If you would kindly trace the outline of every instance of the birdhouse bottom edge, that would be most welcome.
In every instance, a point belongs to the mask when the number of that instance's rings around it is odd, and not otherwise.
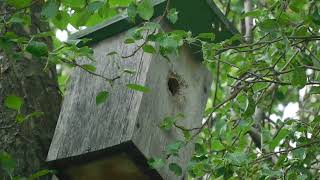
[[[147,162],[148,160],[134,144],[131,140],[118,145],[107,148],[102,150],[90,152],[83,154],[79,155],[55,160],[51,161],[48,161],[48,166],[53,169],[58,171],[56,175],[60,180],[129,180],[150,180],[148,179],[157,180],[164,180],[157,171],[149,166]]]

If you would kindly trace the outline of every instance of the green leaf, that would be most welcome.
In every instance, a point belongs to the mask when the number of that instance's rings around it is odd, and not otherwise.
[[[4,102],[5,106],[11,109],[13,109],[19,111],[20,111],[20,109],[23,103],[23,99],[20,97],[14,95],[10,95],[8,96],[7,96]]]
[[[182,169],[178,164],[174,163],[170,163],[169,166],[169,168],[173,173],[174,171],[175,175],[180,176],[182,175]]]
[[[176,120],[174,117],[167,117],[161,122],[160,127],[160,128],[164,130],[168,130],[172,129],[173,126]]]
[[[139,40],[143,38],[142,34],[143,30],[142,28],[135,28],[128,30],[128,36],[134,39],[135,40]]]
[[[174,142],[166,145],[165,150],[167,154],[167,155],[171,155],[178,156],[178,154],[181,148],[183,148],[185,144],[183,141],[178,140]]]
[[[86,5],[86,0],[62,0],[62,2],[65,6],[73,8],[80,8],[84,7],[85,3]]]
[[[190,131],[188,130],[182,130],[183,135],[185,139],[185,141],[187,141],[191,140],[191,138],[192,136]]]
[[[104,3],[105,2],[99,1],[93,1],[95,2],[91,2],[88,6],[89,7],[87,7],[89,12],[94,13],[98,10],[103,7]]]
[[[228,153],[226,157],[226,160],[227,158],[230,162],[230,163],[238,165],[240,165],[248,163],[248,159],[249,161],[247,154],[243,152],[236,152],[232,153]]]
[[[222,143],[221,143],[219,139],[213,139],[211,143],[211,149],[215,151],[220,151],[225,149],[225,148]]]
[[[57,15],[52,19],[53,24],[58,28],[61,29],[66,29],[68,24],[69,24],[69,21],[70,17],[68,13],[64,11],[59,11]]]
[[[178,10],[177,12],[175,8],[173,8],[169,10],[167,15],[167,19],[172,23],[175,24],[177,22],[178,18]]]
[[[115,8],[110,8],[110,6],[108,2],[104,2],[106,3],[98,10],[98,15],[103,18],[106,19],[107,19],[116,15],[117,14],[118,14]]]
[[[320,116],[315,116],[313,120],[312,121],[312,125],[315,127],[320,124]]]
[[[82,65],[81,65],[84,69],[91,72],[95,72],[96,71],[96,67],[94,65],[88,64],[84,64]]]
[[[233,178],[232,177],[234,173],[234,171],[232,167],[233,166],[228,165],[227,166],[218,168],[216,171],[217,171],[218,176],[223,176],[223,179],[226,180],[237,180]]]
[[[136,74],[136,71],[135,70],[125,69],[122,71],[125,73],[132,74]]]
[[[141,85],[135,84],[127,84],[127,87],[133,90],[143,92],[148,92],[151,90],[149,88]]]
[[[295,12],[299,13],[302,9],[303,10],[304,5],[307,4],[306,0],[291,0],[289,6],[289,8]]]
[[[134,1],[132,0],[109,0],[109,3],[111,7],[117,7],[121,6],[122,7],[126,7],[132,2]]]
[[[150,20],[153,15],[154,11],[154,8],[150,0],[143,0],[139,3],[138,4],[137,11],[140,17],[145,20]]]
[[[215,38],[215,34],[213,33],[200,33],[197,37],[198,39],[211,40],[213,41]]]
[[[27,180],[35,180],[39,178],[40,177],[42,177],[48,175],[52,173],[50,170],[44,169],[46,170],[41,170],[35,173],[30,176],[29,176]]]
[[[142,28],[144,30],[155,31],[156,29],[160,29],[161,27],[162,26],[158,23],[152,22],[146,22]]]
[[[58,82],[59,88],[62,92],[62,94],[65,90],[66,85],[69,79],[69,76],[67,75],[59,75],[58,78]]]
[[[117,55],[119,53],[115,51],[113,51],[109,53],[108,52],[107,56]]]
[[[70,20],[70,24],[77,28],[81,26],[87,25],[86,24],[90,18],[92,14],[88,9],[84,9],[84,10],[77,12],[76,12],[71,16]]]
[[[13,16],[11,17],[9,22],[12,23],[24,24],[22,23],[28,24],[24,22],[26,22],[26,19],[24,18],[22,18],[18,16]]]
[[[308,31],[308,27],[304,26],[300,26],[299,29],[298,27],[294,33],[294,36],[308,36],[309,35]]]
[[[291,81],[292,79],[292,85],[294,86],[298,86],[300,88],[304,87],[307,82],[307,78],[305,70],[302,68],[298,68],[300,67],[296,68],[295,69],[292,74]]]
[[[282,129],[281,129],[279,133],[277,135],[269,144],[270,149],[272,149],[272,150],[279,144],[281,140],[288,136],[288,135],[290,132],[288,129],[284,128]]]
[[[159,158],[152,158],[148,160],[148,162],[149,166],[150,166],[154,169],[159,169],[163,167],[164,167],[165,163],[165,161],[163,159]]]
[[[47,45],[43,42],[36,41],[32,41],[27,45],[26,50],[26,51],[37,57],[47,56],[48,54],[48,49]]]
[[[256,10],[251,11],[244,14],[244,17],[249,17],[258,18],[263,16],[264,14],[265,16],[265,11],[260,9],[256,9]]]
[[[284,174],[280,171],[276,171],[271,169],[268,168],[270,167],[264,167],[262,170],[262,174],[266,176],[265,180],[266,179],[273,179],[271,178],[277,179],[281,179],[281,176],[284,176],[281,174]],[[278,178],[275,178],[276,177]]]
[[[48,32],[44,32],[38,33],[32,36],[35,38],[40,38],[54,36],[56,35],[51,31],[46,31]]]
[[[252,96],[254,95],[250,94],[249,94],[247,98],[247,105],[244,113],[243,114],[244,117],[246,118],[250,117],[254,114],[255,110],[255,102]]]
[[[320,86],[313,86],[312,88],[311,86],[310,93],[311,94],[320,94]]]
[[[320,12],[318,8],[315,8],[314,12],[312,14],[312,18],[313,22],[317,25],[320,25]]]
[[[135,43],[135,40],[131,38],[129,38],[125,40],[124,43],[126,44],[130,44]]]
[[[60,4],[56,1],[55,0],[51,0],[47,2],[46,3],[43,8],[42,12],[42,16],[43,15],[48,18],[50,19],[54,17],[58,14]]]
[[[134,22],[135,22],[136,17],[138,12],[137,11],[137,5],[134,3],[130,3],[129,7],[127,9],[128,16],[131,21]]]
[[[264,15],[264,11],[263,10],[257,9],[258,10],[251,11],[244,14],[245,17],[252,17],[256,18],[260,17]]]
[[[100,91],[96,97],[96,105],[99,105],[105,102],[107,99],[109,95],[109,92],[105,91],[101,91],[101,93]]]
[[[304,148],[301,148],[297,149],[293,151],[292,152],[293,157],[298,159],[302,161],[306,158],[306,150]]]
[[[0,152],[0,168],[1,168],[7,173],[10,175],[12,175],[14,170],[16,166],[16,162],[15,161],[7,152],[1,151]]]
[[[261,29],[262,30],[268,32],[273,32],[278,28],[278,24],[276,20],[277,19],[267,19],[263,21],[264,22],[259,23],[259,25]]]
[[[19,9],[20,8],[25,8],[29,6],[32,1],[33,0],[7,0],[7,2],[9,5]]]
[[[144,44],[142,48],[144,52],[148,53],[155,54],[156,52],[155,48],[151,45],[147,44],[145,44],[145,46]]]
[[[199,143],[195,143],[195,147],[194,145],[195,149],[195,153],[198,155],[202,155],[207,153],[206,149],[207,148],[203,146],[205,145]]]
[[[86,26],[93,26],[102,22],[106,19],[102,18],[101,19],[101,15],[100,17],[97,13],[95,13],[91,15],[90,16],[88,20],[85,25]]]
[[[17,123],[23,123],[26,117],[22,114],[20,114],[20,113],[16,115],[16,119],[15,117]]]
[[[164,37],[164,38],[160,40],[160,46],[164,48],[170,52],[172,52],[178,49],[179,45],[179,44],[178,40],[171,36],[168,36]]]
[[[164,130],[168,130],[172,129],[172,128],[177,120],[178,120],[184,117],[184,115],[180,113],[175,116],[173,117],[165,117],[163,121],[161,122],[160,127],[160,128]]]

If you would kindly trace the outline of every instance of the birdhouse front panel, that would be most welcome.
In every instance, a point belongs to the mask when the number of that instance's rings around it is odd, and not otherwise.
[[[138,84],[143,85],[148,71],[151,55],[140,52],[136,53],[133,57],[123,60],[117,55],[107,55],[111,52],[119,52],[119,54],[128,54],[134,51],[134,47],[126,45],[122,42],[126,39],[126,31],[116,36],[112,37],[100,42],[93,46],[95,62],[85,58],[78,59],[78,64],[95,64],[96,68],[95,73],[105,77],[112,78],[122,74],[120,78],[116,80],[111,84],[104,79],[98,76],[89,73],[80,68],[76,68],[72,74],[69,81],[69,86],[66,90],[65,96],[56,130],[48,156],[48,161],[53,160],[80,155],[114,146],[122,143],[131,140],[132,135],[140,103],[143,93],[128,89],[126,84]],[[96,103],[96,96],[103,91],[107,91],[109,94],[105,103],[98,105]],[[130,69],[137,72],[133,75],[127,73],[121,73],[125,69]]]
[[[165,158],[164,152],[167,145],[174,143],[178,140],[182,141],[185,140],[182,130],[174,126],[168,130],[159,128],[166,118],[171,117],[177,117],[176,125],[186,129],[199,128],[202,123],[202,116],[210,89],[211,81],[211,75],[199,59],[197,59],[187,47],[183,47],[178,56],[172,56],[169,61],[159,55],[153,56],[148,72],[145,84],[151,89],[150,93],[144,93],[141,101],[135,128],[132,139],[134,144],[139,148],[147,158],[156,157],[160,157]],[[169,158],[169,162],[174,162],[178,164],[185,170],[190,159],[194,148],[191,142],[184,148],[182,148],[178,157],[172,156]],[[176,175],[167,168],[162,168],[160,173],[164,179],[179,179]],[[190,134],[195,133],[190,131]]]

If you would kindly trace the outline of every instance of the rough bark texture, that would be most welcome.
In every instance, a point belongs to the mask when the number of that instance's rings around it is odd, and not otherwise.
[[[40,169],[45,168],[45,161],[48,150],[54,131],[60,108],[61,97],[58,90],[57,79],[55,67],[51,67],[45,72],[43,71],[45,62],[35,58],[22,58],[17,61],[12,59],[0,49],[0,66],[1,70],[0,79],[0,151],[7,151],[16,161],[16,168],[14,174],[21,176],[28,176]],[[17,112],[4,106],[4,99],[9,95],[15,95],[23,98],[24,103],[20,112],[24,115],[37,111],[45,113],[41,117],[29,119],[21,124],[16,123],[16,118]],[[49,27],[46,23],[40,21],[40,16],[42,1],[38,1],[31,6],[32,25],[29,30],[29,32],[23,31],[18,27],[14,27],[10,29],[20,35],[32,34],[47,31]],[[43,39],[44,42],[47,43],[48,47],[53,47],[49,39]],[[0,179],[4,179],[8,178],[0,169]],[[2,11],[7,7],[1,7]],[[45,177],[41,179],[49,179],[49,177]]]
[[[252,43],[253,39],[253,34],[252,30],[253,26],[253,18],[248,16],[249,17],[245,17],[245,39],[247,43]],[[253,5],[252,0],[244,0],[244,5],[245,13],[247,13],[251,11],[252,11],[253,7]]]

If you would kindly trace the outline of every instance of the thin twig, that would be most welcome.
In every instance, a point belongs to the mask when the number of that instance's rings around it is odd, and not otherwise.
[[[211,112],[208,116],[204,123],[203,123],[201,127],[198,128],[198,132],[197,132],[192,136],[188,142],[190,142],[200,133],[210,120],[212,117],[215,111],[220,108],[226,104],[230,101],[237,97],[237,96],[244,88],[244,86],[240,87],[239,87],[235,89],[234,90],[228,98],[219,104],[214,107]]]
[[[81,69],[87,72],[92,75],[99,77],[109,82],[113,82],[118,79],[121,77],[119,76],[117,76],[113,78],[108,78],[104,76],[88,70],[81,65],[77,63],[74,61],[69,61],[65,59],[61,58],[60,59],[61,61],[65,63],[73,65],[80,68]]]
[[[28,5],[24,7],[16,9],[12,12],[8,12],[8,11],[0,13],[0,17],[1,16],[9,14],[18,13],[16,12],[21,11],[31,7],[31,6],[35,4],[39,1],[41,0],[35,0]]]
[[[316,144],[320,142],[320,140],[316,141],[314,141],[309,143],[298,146],[294,148],[287,149],[274,152],[272,152],[268,153],[253,161],[248,164],[255,164],[260,162],[269,157],[273,155],[279,154],[288,153],[295,150],[306,147],[310,146],[314,144]]]
[[[9,129],[15,126],[15,123],[13,123],[13,124],[5,126],[0,126],[0,129]]]

